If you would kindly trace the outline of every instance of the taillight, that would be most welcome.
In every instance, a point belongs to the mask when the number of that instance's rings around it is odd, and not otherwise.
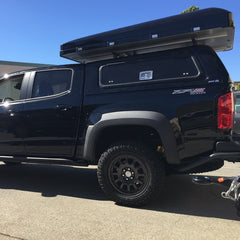
[[[228,93],[219,97],[218,102],[218,128],[221,129],[231,129],[233,125],[233,93],[231,92]]]

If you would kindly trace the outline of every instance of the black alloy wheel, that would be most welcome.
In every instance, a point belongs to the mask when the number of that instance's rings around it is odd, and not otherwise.
[[[121,155],[115,158],[110,164],[108,174],[110,180],[112,185],[119,193],[132,195],[130,194],[135,194],[144,190],[148,185],[150,181],[147,166],[144,165],[143,162],[136,157],[131,154],[127,154],[125,155]]]
[[[158,158],[156,154],[146,146],[142,144],[136,144],[132,143],[128,144],[123,143],[112,146],[103,153],[99,161],[97,174],[99,183],[102,189],[108,197],[120,205],[133,206],[140,206],[144,205],[152,199],[155,195],[159,193],[163,186],[165,175],[164,164],[163,160]]]

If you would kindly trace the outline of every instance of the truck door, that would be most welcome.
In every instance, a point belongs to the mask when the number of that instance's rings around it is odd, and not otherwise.
[[[30,74],[28,73],[20,73],[1,79],[0,84],[0,155],[3,156],[25,156],[25,151],[23,139],[25,130],[25,124],[22,118],[22,113],[26,96],[26,88],[28,79]]]
[[[82,76],[82,72],[80,68],[74,70],[70,68],[60,69],[51,69],[40,71],[32,72],[30,83],[28,87],[28,98],[24,106],[24,110],[26,119],[26,134],[24,138],[26,148],[27,156],[44,157],[59,157],[70,158],[74,156],[75,146],[77,138],[78,125],[81,107],[82,91],[83,80]]]

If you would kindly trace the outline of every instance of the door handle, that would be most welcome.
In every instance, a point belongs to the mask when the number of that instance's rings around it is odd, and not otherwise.
[[[72,107],[73,106],[62,104],[58,104],[57,106],[56,104],[56,109],[62,111],[66,112],[67,111],[71,109]]]

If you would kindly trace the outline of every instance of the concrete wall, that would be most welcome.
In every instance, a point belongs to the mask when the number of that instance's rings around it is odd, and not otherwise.
[[[4,61],[0,61],[0,76],[4,75],[5,74],[17,71],[28,69],[39,67],[47,66],[49,65],[42,64],[28,63],[16,62]]]

